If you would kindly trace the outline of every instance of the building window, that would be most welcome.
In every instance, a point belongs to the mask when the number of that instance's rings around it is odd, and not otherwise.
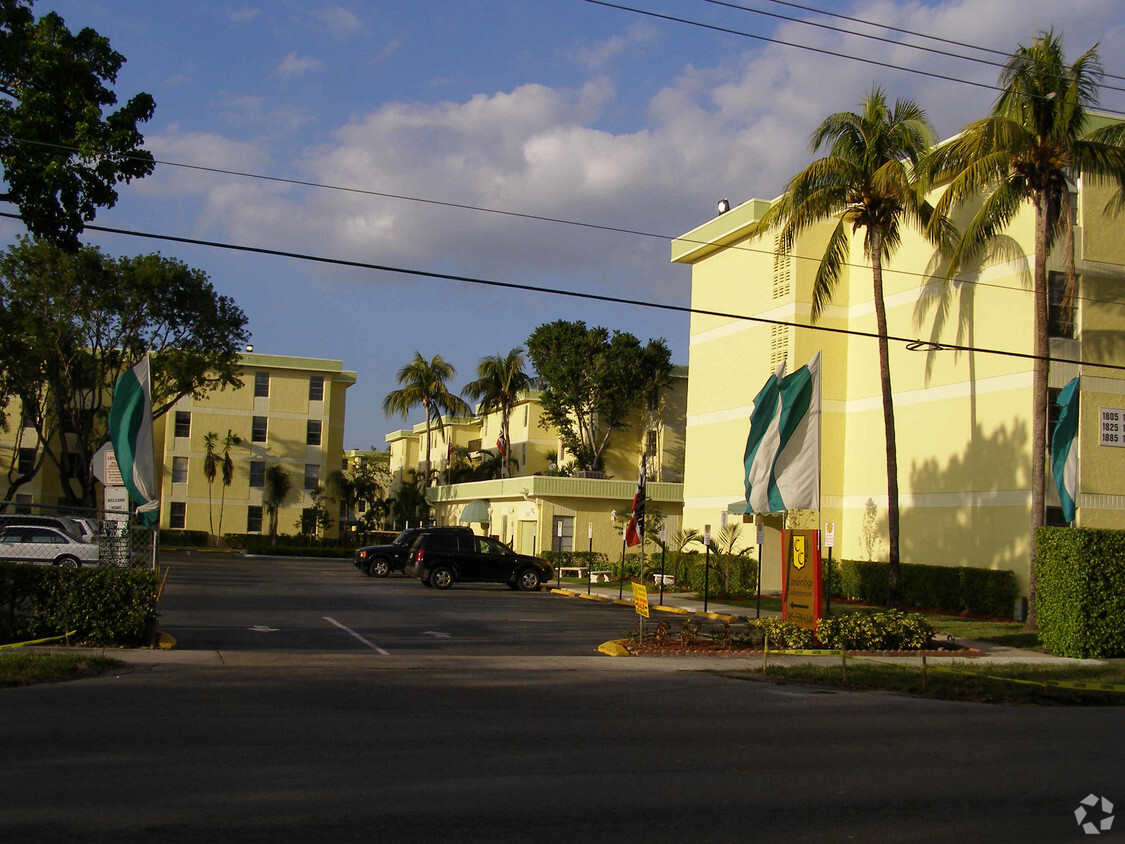
[[[314,490],[319,487],[320,475],[320,464],[306,464],[304,474],[304,490]]]
[[[24,402],[21,406],[21,423],[23,428],[36,428],[37,408],[30,403]]]
[[[172,466],[172,483],[187,483],[188,479],[188,457],[174,456]]]
[[[254,416],[252,419],[252,434],[251,438],[252,442],[261,443],[267,442],[267,437],[268,421],[267,417],[261,416]]]
[[[1048,276],[1048,337],[1074,338],[1074,321],[1075,311],[1073,298],[1068,303],[1065,296],[1066,280],[1066,273],[1050,272]]]
[[[174,436],[178,438],[183,437],[190,437],[191,419],[191,414],[187,411],[175,411]]]
[[[552,534],[550,539],[552,551],[567,552],[573,551],[574,533],[574,517],[566,516],[554,516]]]
[[[312,535],[316,533],[316,511],[312,508],[305,508],[302,510],[301,523],[301,533],[308,535]]]
[[[265,371],[259,371],[255,373],[254,397],[269,397],[270,373]]]
[[[264,481],[265,465],[264,461],[251,461],[249,468],[249,486],[252,488],[260,488],[264,487]]]
[[[34,470],[36,454],[36,449],[19,448],[17,471],[19,475],[30,475]]]
[[[321,446],[321,441],[322,424],[321,420],[311,419],[307,421],[306,444],[310,446]]]
[[[186,524],[186,503],[182,502],[171,502],[169,524],[171,529],[184,529]]]
[[[263,507],[252,505],[248,507],[247,516],[247,524],[246,529],[247,533],[260,533],[262,529],[263,517]]]
[[[309,401],[323,401],[324,397],[324,376],[320,375],[315,375],[310,377],[309,386]]]

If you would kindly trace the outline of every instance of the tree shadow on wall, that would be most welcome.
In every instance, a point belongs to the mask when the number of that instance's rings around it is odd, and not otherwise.
[[[1030,470],[1029,433],[1025,422],[1017,420],[1009,427],[1000,427],[987,434],[976,426],[963,454],[952,456],[943,467],[936,458],[912,464],[907,488],[916,496],[944,494],[950,498],[949,505],[910,507],[902,509],[901,524],[902,559],[906,563],[961,565],[1017,570],[1027,564],[1027,543],[1030,527],[1028,502],[1019,503],[1021,493],[1030,489]]]

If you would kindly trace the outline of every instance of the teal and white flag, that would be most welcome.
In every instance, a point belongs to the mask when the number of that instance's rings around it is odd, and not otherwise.
[[[1063,408],[1050,438],[1051,468],[1058,492],[1064,517],[1067,522],[1074,522],[1077,491],[1078,465],[1079,377],[1076,377],[1065,385],[1055,402]]]
[[[768,514],[794,509],[819,509],[820,441],[820,352],[809,363],[788,376],[782,377],[783,367],[770,377],[756,398],[751,416],[751,426],[744,455],[747,513]]]
[[[109,433],[114,452],[126,487],[131,497],[138,505],[136,513],[140,524],[151,527],[157,525],[159,513],[159,502],[155,481],[153,430],[149,356],[146,354],[142,361],[119,378],[115,386],[109,417]]]

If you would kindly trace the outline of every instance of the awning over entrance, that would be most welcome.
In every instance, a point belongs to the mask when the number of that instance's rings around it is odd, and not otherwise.
[[[462,511],[460,518],[460,523],[481,523],[488,524],[490,521],[489,511],[490,507],[490,502],[485,499],[477,499],[467,504]]]
[[[739,499],[727,505],[726,510],[731,514],[743,515],[746,513],[747,503],[745,499]]]

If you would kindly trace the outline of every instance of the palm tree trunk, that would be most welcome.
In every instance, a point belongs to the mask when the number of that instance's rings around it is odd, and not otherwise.
[[[502,417],[501,438],[504,450],[502,469],[502,478],[507,478],[511,477],[510,464],[510,435],[509,410],[504,410]]]
[[[423,489],[427,488],[430,484],[431,460],[431,409],[429,402],[423,402],[426,422],[426,449],[424,465],[425,472],[424,476]]]
[[[883,288],[881,257],[881,234],[874,230],[871,235],[871,255],[875,309],[877,322],[879,365],[884,418],[887,476],[889,549],[887,606],[898,607],[902,604],[900,590],[900,559],[899,538],[900,530],[899,491],[897,465],[897,448],[891,379],[890,375],[888,333]]]
[[[1034,565],[1037,541],[1037,530],[1044,525],[1045,483],[1048,401],[1048,361],[1049,349],[1048,326],[1046,252],[1048,209],[1047,191],[1040,191],[1036,199],[1035,232],[1035,252],[1033,272],[1034,304],[1034,350],[1032,411],[1031,498],[1031,525],[1029,571],[1029,606],[1027,624],[1033,630],[1036,626],[1035,604],[1036,580]]]

